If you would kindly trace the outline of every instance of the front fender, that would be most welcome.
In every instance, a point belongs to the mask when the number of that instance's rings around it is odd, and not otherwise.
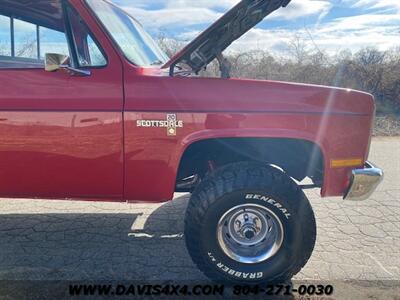
[[[340,196],[345,192],[351,171],[355,166],[344,168],[331,168],[331,159],[359,158],[364,161],[368,158],[365,150],[368,146],[371,118],[367,116],[355,116],[347,114],[292,113],[285,112],[279,113],[202,113],[188,112],[176,114],[177,120],[182,122],[183,126],[177,128],[173,135],[169,135],[166,128],[158,126],[138,127],[137,120],[166,120],[168,113],[160,112],[125,112],[125,199],[139,199],[149,201],[157,201],[171,199],[175,190],[176,178],[181,160],[188,147],[199,141],[221,138],[279,138],[303,140],[314,143],[319,147],[324,158],[324,180],[321,192],[322,196]]]

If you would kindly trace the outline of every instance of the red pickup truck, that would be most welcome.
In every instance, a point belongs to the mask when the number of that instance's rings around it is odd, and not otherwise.
[[[0,196],[11,198],[83,199],[98,201],[138,201],[159,202],[172,199],[174,192],[192,192],[186,213],[185,237],[188,250],[197,266],[212,279],[241,283],[277,282],[289,279],[305,265],[312,252],[316,237],[316,224],[311,206],[303,192],[304,188],[321,188],[321,197],[342,196],[347,200],[363,200],[371,194],[382,179],[383,172],[367,161],[375,110],[374,98],[367,93],[339,88],[291,83],[237,79],[230,79],[229,64],[222,53],[230,44],[274,11],[287,5],[291,0],[243,0],[170,60],[133,17],[108,1],[98,0],[50,0],[32,1],[0,0]],[[220,62],[221,78],[202,78],[196,75],[216,58]]]

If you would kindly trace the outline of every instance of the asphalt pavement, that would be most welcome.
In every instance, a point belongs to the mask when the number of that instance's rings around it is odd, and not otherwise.
[[[171,281],[188,280],[202,282],[208,281],[192,262],[186,250],[183,235],[183,218],[189,195],[178,193],[173,201],[162,204],[139,204],[84,202],[74,202],[62,200],[22,200],[0,199],[0,280],[112,280]],[[319,190],[306,191],[315,211],[318,227],[317,243],[313,255],[307,265],[294,279],[300,282],[307,280],[334,282],[343,287],[342,296],[349,291],[348,282],[355,282],[354,293],[359,292],[358,286],[364,286],[361,290],[367,290],[375,285],[379,290],[370,291],[374,297],[387,296],[398,300],[400,274],[400,138],[373,138],[370,159],[385,171],[385,180],[370,199],[363,202],[346,202],[339,198],[319,198]],[[385,288],[383,283],[389,283],[390,288]]]

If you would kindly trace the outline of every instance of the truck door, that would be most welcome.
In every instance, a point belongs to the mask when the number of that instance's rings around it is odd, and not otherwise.
[[[123,195],[123,130],[122,115],[123,103],[122,70],[120,59],[110,43],[84,5],[77,0],[65,1],[61,0],[33,1],[1,0],[0,5],[0,197],[8,197],[71,198],[121,200]],[[48,73],[44,68],[45,53],[54,53],[67,55],[66,63],[80,72],[69,72],[60,70]]]

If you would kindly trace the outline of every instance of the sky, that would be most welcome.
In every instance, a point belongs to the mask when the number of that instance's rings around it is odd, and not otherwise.
[[[286,8],[282,8],[272,14],[231,46],[231,51],[260,50],[266,50],[274,52],[282,52],[288,50],[288,44],[296,40],[304,41],[308,48],[325,51],[332,54],[337,53],[342,50],[350,50],[354,52],[364,47],[373,47],[383,50],[400,45],[400,0],[293,0]],[[111,0],[126,10],[142,23],[145,28],[155,37],[162,36],[188,42],[209,26],[239,1],[234,0]]]
[[[336,54],[343,50],[348,50],[355,52],[362,48],[373,47],[383,51],[391,48],[400,46],[400,0],[292,0],[286,8],[282,8],[276,11],[232,45],[228,51],[244,52],[251,50],[265,50],[284,55],[289,51],[289,45],[297,40],[305,44],[308,50],[324,51],[330,54]],[[150,34],[156,38],[161,36],[178,40],[185,42],[189,42],[240,1],[238,0],[111,0],[139,20]],[[10,19],[0,15],[0,54],[9,55],[10,33]],[[19,25],[15,29],[16,47],[20,38],[22,44],[27,38],[26,32],[32,32],[31,36],[36,37],[35,30],[31,31],[33,25],[22,21],[16,21]],[[67,48],[64,41],[60,51]],[[51,35],[53,42],[60,42],[54,39],[54,35]]]

